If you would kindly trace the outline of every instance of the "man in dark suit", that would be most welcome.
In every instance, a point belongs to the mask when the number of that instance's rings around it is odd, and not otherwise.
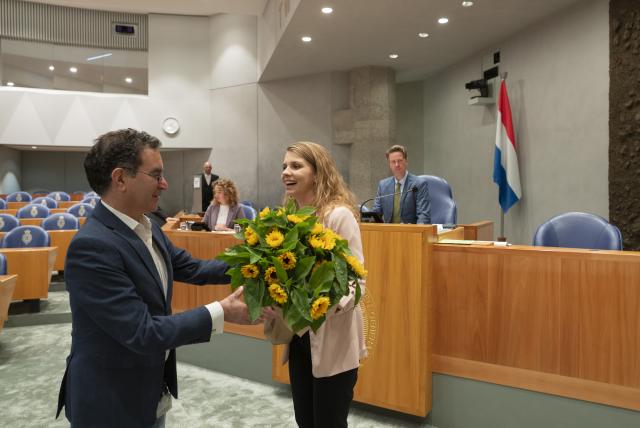
[[[208,161],[203,164],[203,174],[201,174],[202,201],[202,212],[205,212],[209,206],[213,198],[213,192],[212,183],[216,181],[219,177],[218,175],[212,174],[212,164]]]
[[[386,155],[390,169],[393,175],[380,181],[372,210],[382,215],[385,223],[406,223],[431,224],[430,202],[428,186],[426,180],[409,173],[407,169],[408,164],[406,148],[399,145],[395,145],[387,150]]]
[[[170,406],[172,396],[177,399],[176,346],[209,341],[212,334],[222,333],[224,322],[249,323],[247,308],[241,300],[241,289],[221,301],[173,315],[171,311],[173,279],[196,284],[228,283],[230,278],[225,275],[227,265],[216,260],[203,261],[194,259],[184,250],[174,247],[158,226],[151,223],[144,213],[156,211],[160,194],[169,187],[164,177],[158,139],[143,132],[127,129],[107,133],[99,137],[85,159],[84,166],[89,183],[102,199],[70,244],[65,267],[65,275],[72,313],[72,344],[60,390],[57,417],[63,407],[72,427],[163,427],[165,414]]]

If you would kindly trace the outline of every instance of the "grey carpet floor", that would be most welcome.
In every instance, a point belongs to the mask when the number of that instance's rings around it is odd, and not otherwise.
[[[0,427],[69,427],[65,418],[54,419],[59,384],[64,370],[65,358],[69,351],[71,324],[65,323],[21,327],[5,328],[0,336]],[[185,364],[179,362],[178,370],[181,398],[173,401],[173,407],[167,416],[167,427],[295,427],[292,404],[288,387],[267,385]],[[426,423],[407,421],[361,406],[354,405],[349,417],[349,427],[428,427]],[[59,303],[50,306],[60,308]]]

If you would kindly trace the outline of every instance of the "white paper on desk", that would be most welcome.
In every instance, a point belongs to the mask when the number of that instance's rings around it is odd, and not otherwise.
[[[444,230],[443,224],[435,224],[437,227],[437,234],[438,234],[442,233],[445,229]]]
[[[200,188],[201,186],[201,178],[198,176],[194,176],[193,188],[196,189]]]
[[[210,232],[212,233],[221,234],[235,234],[235,230],[214,230]]]

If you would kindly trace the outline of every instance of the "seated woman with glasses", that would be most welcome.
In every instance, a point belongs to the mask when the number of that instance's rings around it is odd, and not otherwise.
[[[236,219],[245,218],[242,208],[238,203],[238,197],[235,185],[232,181],[220,178],[212,183],[213,193],[213,199],[211,204],[207,209],[204,216],[203,222],[207,224],[211,230],[232,230]]]

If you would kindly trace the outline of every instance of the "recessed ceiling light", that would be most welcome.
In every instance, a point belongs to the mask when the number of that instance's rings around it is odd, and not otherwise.
[[[305,36],[301,37],[301,40],[306,43],[308,43],[312,41],[312,37],[308,36]]]
[[[462,4],[463,7],[469,7],[473,6],[474,2],[472,1],[463,1]]]
[[[331,7],[323,7],[321,10],[323,14],[331,14],[333,12],[333,8]]]
[[[77,73],[78,69],[75,67],[70,67],[69,70],[72,73]]]
[[[14,86],[14,82],[10,81],[9,81],[5,84],[8,86]]]
[[[39,148],[36,146],[32,146],[31,148],[35,150],[35,149]]]
[[[54,71],[55,70],[55,66],[51,65],[47,68],[51,71]]]
[[[442,17],[438,19],[438,23],[443,24],[445,24],[449,22],[449,19],[446,17]]]
[[[420,32],[419,34],[418,32],[418,37],[422,38],[426,38],[429,37],[429,34],[425,32]]]
[[[131,84],[133,80],[131,77],[127,77],[124,79],[126,83]]]
[[[399,56],[400,55],[393,53],[395,54],[391,54],[390,53],[389,58],[393,59],[397,59]]]

